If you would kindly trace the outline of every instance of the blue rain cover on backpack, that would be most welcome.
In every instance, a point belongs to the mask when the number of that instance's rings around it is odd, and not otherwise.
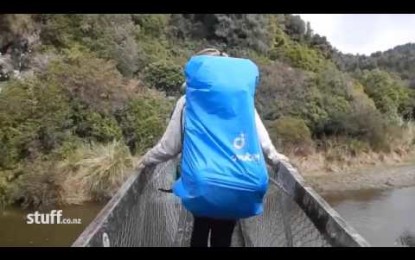
[[[249,60],[236,58],[212,56],[195,56],[187,64],[185,68],[186,84],[185,128],[181,167],[181,176],[174,186],[174,193],[181,198],[184,206],[195,215],[214,218],[231,219],[245,218],[261,214],[263,210],[263,200],[268,184],[268,175],[256,128],[255,117],[254,95],[259,76],[259,71],[256,65]]]

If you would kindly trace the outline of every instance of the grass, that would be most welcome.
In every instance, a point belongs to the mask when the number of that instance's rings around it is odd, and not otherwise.
[[[89,144],[83,143],[70,153],[63,159],[59,161],[45,160],[39,160],[32,162],[28,162],[20,171],[17,178],[9,182],[3,173],[0,177],[0,209],[10,204],[17,204],[25,208],[47,209],[59,205],[80,204],[90,201],[105,201],[112,197],[129,175],[133,173],[133,169],[138,161],[131,154],[127,146],[121,141],[115,140],[106,144],[99,144],[93,143]]]
[[[367,142],[349,138],[331,138],[323,141],[316,150],[311,150],[305,154],[287,153],[288,157],[296,164],[304,175],[321,175],[333,173],[346,173],[355,169],[372,165],[393,165],[402,163],[413,158],[413,152],[415,144],[415,124],[412,122],[406,122],[403,126],[389,129],[387,134],[388,144],[392,149],[384,152],[374,151]]]
[[[107,144],[84,144],[77,149],[66,159],[59,163],[58,168],[61,173],[65,175],[63,191],[66,202],[71,204],[83,202],[91,199],[99,201],[109,199],[117,190],[132,171],[135,165],[134,160],[127,146],[120,141],[114,141]]]

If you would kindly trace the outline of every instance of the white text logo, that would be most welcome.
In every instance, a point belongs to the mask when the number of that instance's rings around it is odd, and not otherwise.
[[[62,214],[62,210],[51,210],[51,212],[49,213],[40,213],[37,211],[33,213],[27,215],[26,219],[26,223],[29,224],[81,224],[81,219],[75,219],[77,218],[71,219],[67,218],[63,218]]]
[[[232,158],[235,162],[237,160],[244,161],[248,161],[250,162],[255,161],[259,161],[260,159],[260,155],[258,154],[251,154],[247,153],[245,154],[232,156],[234,157]]]

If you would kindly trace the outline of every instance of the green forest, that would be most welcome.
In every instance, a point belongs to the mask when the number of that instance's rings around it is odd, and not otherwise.
[[[157,143],[165,128],[176,100],[181,96],[180,87],[184,81],[183,68],[188,59],[196,52],[207,47],[219,48],[232,56],[252,59],[259,67],[262,74],[256,96],[256,106],[277,148],[291,158],[308,156],[314,153],[323,153],[328,160],[341,160],[346,156],[358,157],[366,153],[402,153],[411,149],[414,144],[415,98],[415,44],[406,44],[384,52],[377,52],[369,56],[343,54],[332,46],[325,37],[315,34],[310,25],[297,16],[286,14],[131,14],[60,15],[54,14],[19,15],[1,14],[0,22],[0,206],[15,205],[38,208],[59,204],[75,204],[109,199],[131,173],[142,154]]]

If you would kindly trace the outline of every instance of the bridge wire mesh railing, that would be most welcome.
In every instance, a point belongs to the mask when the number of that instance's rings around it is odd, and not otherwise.
[[[177,159],[153,167],[144,169],[142,173],[130,177],[117,193],[72,245],[79,247],[91,246],[152,247],[184,247],[189,246],[192,227],[192,215],[182,207],[180,200],[174,194],[159,191],[159,189],[170,189],[175,180]],[[270,185],[265,198],[264,213],[260,216],[242,220],[238,224],[234,231],[232,243],[233,247],[318,247],[341,246],[368,246],[367,242],[334,211],[330,206],[309,187],[305,185],[300,175],[292,168],[286,165],[282,165],[277,169],[269,169],[270,177]]]

